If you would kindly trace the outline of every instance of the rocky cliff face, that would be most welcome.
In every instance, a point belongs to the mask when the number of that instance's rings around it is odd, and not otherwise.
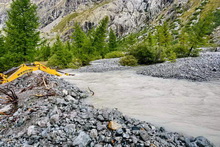
[[[87,29],[98,23],[104,16],[109,16],[110,20],[110,27],[116,30],[116,31],[119,36],[128,34],[135,31],[139,30],[144,27],[160,13],[165,9],[169,8],[172,4],[187,2],[188,0],[134,0],[34,0],[32,1],[38,5],[38,12],[40,19],[42,32],[59,32],[65,34],[70,30],[74,22],[81,22],[85,29]],[[0,0],[0,27],[3,25],[6,19],[6,10],[9,9],[9,5],[10,1]]]

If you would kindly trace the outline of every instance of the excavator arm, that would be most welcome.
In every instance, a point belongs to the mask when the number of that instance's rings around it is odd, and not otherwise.
[[[63,74],[70,76],[74,76],[74,74],[70,74],[56,71],[56,70],[50,68],[45,66],[42,64],[38,62],[35,62],[31,64],[23,64],[21,65],[13,71],[12,71],[7,74],[8,73],[4,74],[0,73],[0,84],[4,84],[5,83],[10,82],[27,73],[34,72],[32,71],[40,70],[46,72],[46,73],[58,76],[61,76]]]

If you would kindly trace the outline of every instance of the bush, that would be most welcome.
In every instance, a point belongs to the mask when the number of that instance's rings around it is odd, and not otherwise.
[[[112,51],[114,52],[110,52],[105,55],[105,58],[119,58],[125,56],[125,53],[124,53],[120,51]]]
[[[134,56],[130,55],[128,55],[123,57],[122,57],[119,62],[122,66],[136,66],[138,61],[137,60]]]
[[[153,46],[149,46],[144,43],[137,45],[134,49],[130,51],[130,54],[134,56],[137,59],[139,64],[151,64],[165,61],[166,54],[165,53],[165,49],[163,47],[157,46],[151,47]]]
[[[79,59],[81,60],[83,67],[85,65],[89,65],[90,61],[94,60],[93,59],[93,56],[91,55],[86,54],[82,54]]]
[[[172,49],[175,53],[177,57],[177,58],[181,58],[186,57],[189,55],[189,48],[190,47],[186,46],[180,44],[178,44],[171,47],[174,49]]]
[[[177,59],[176,53],[172,51],[171,50],[168,54],[167,59],[168,57],[168,61],[175,62],[176,62],[176,57]]]
[[[71,68],[76,69],[81,67],[82,65],[82,61],[80,59],[74,58],[73,58],[71,63],[68,64],[68,68]]]
[[[69,67],[68,66],[68,65],[72,60],[72,55],[68,50],[62,49],[58,51],[57,52],[57,53],[53,55],[53,56],[49,58],[47,65],[53,67],[59,68],[60,69]]]
[[[47,65],[47,66],[54,67],[58,68],[60,65],[59,66],[60,63],[58,59],[58,57],[55,53],[53,56],[49,58]]]
[[[195,48],[197,49],[191,49],[189,55],[189,56],[194,57],[198,57],[200,52],[201,52],[201,49]]]

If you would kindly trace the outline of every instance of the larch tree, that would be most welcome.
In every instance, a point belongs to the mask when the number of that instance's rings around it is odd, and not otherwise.
[[[40,40],[39,31],[37,30],[39,26],[38,18],[37,13],[37,7],[36,5],[31,3],[30,0],[14,0],[11,4],[11,8],[8,12],[8,19],[6,22],[6,28],[3,30],[7,33],[5,39],[7,48],[9,52],[13,58],[14,65],[16,65],[25,62],[31,62],[34,60],[35,50]]]
[[[117,39],[116,35],[112,29],[110,29],[109,36],[109,41],[108,45],[109,47],[109,51],[115,51],[117,46]]]
[[[0,57],[3,56],[5,52],[5,43],[4,42],[3,36],[0,34]],[[1,32],[0,32],[1,33]]]
[[[102,56],[103,58],[106,53],[107,53],[106,48],[106,42],[105,42],[107,34],[107,30],[109,19],[107,16],[105,18],[101,20],[99,25],[95,30],[93,42],[93,45],[95,49],[96,54],[98,54]]]

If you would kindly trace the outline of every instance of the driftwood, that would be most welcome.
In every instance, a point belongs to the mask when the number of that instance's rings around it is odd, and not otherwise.
[[[0,93],[4,94],[5,95],[7,96],[5,97],[0,97],[0,99],[2,99],[5,101],[1,104],[11,104],[12,107],[6,111],[5,112],[1,112],[0,110],[0,115],[10,115],[16,111],[17,109],[18,102],[18,98],[13,89],[5,88],[0,88]]]
[[[91,95],[94,96],[95,95],[94,91],[92,91],[88,86],[89,91],[93,94]]]
[[[0,93],[1,93],[7,96],[6,98],[1,97],[1,99],[2,99],[6,100],[6,104],[7,103],[17,104],[18,102],[18,98],[14,91],[14,90],[7,88],[2,89],[4,88],[0,88]]]

